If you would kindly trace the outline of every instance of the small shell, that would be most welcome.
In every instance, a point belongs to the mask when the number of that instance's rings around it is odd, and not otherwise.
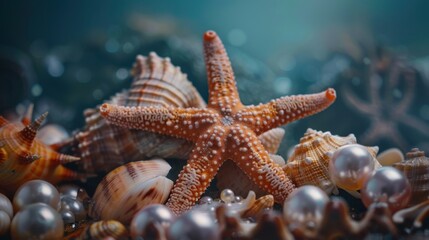
[[[383,166],[391,166],[396,163],[398,163],[404,161],[404,156],[402,152],[399,149],[395,148],[391,148],[384,151],[377,155],[377,159],[379,163]]]
[[[29,180],[38,179],[45,180],[52,183],[56,183],[63,180],[73,180],[85,178],[86,176],[73,171],[61,165],[66,163],[79,160],[79,158],[61,154],[57,152],[49,146],[40,141],[36,136],[38,130],[47,116],[47,112],[43,114],[33,122],[29,123],[31,118],[31,110],[29,114],[23,118],[22,123],[10,123],[0,115],[0,164],[0,192],[4,193],[10,196],[15,192],[17,188]]]
[[[98,106],[94,109],[89,109],[84,112],[86,124],[85,128],[78,132],[66,146],[82,158],[80,167],[86,172],[107,172],[127,162],[135,161],[156,156],[167,158],[171,157],[185,159],[192,149],[192,144],[184,140],[144,131],[126,129],[109,124],[99,113]],[[121,106],[149,106],[197,107],[201,108],[206,105],[196,89],[178,67],[172,65],[169,58],[162,58],[151,52],[148,57],[137,56],[136,62],[132,71],[135,78],[130,89],[121,93],[116,94],[109,102]]]
[[[404,174],[409,181],[411,186],[411,198],[408,205],[411,206],[427,200],[429,196],[429,158],[425,156],[424,151],[420,151],[418,148],[414,148],[409,152],[407,153],[404,161],[397,163],[393,164],[393,168],[394,167],[404,173]]]
[[[82,234],[76,239],[81,240],[93,240],[116,239],[128,239],[128,232],[125,226],[120,222],[113,220],[107,220],[103,221],[98,221],[91,224],[83,230]]]
[[[343,137],[333,135],[329,132],[316,131],[309,128],[300,140],[299,144],[295,146],[294,150],[283,169],[297,187],[304,185],[315,185],[321,188],[328,194],[337,193],[338,189],[332,181],[329,172],[329,161],[335,150],[342,146],[350,144],[356,144],[356,139],[353,134]],[[369,152],[373,156],[376,163],[376,169],[382,166],[376,161],[375,157],[378,151],[378,147],[368,147]]]
[[[114,219],[126,224],[130,223],[134,214],[147,205],[155,203],[164,203],[168,197],[173,184],[171,180],[165,177],[171,168],[169,164],[162,160],[144,161],[132,162],[117,168],[104,177],[98,186],[93,197],[94,205],[90,207],[90,215],[96,219],[109,220]]]
[[[270,209],[274,206],[274,197],[271,195],[266,195],[259,198],[247,209],[246,209],[242,215],[243,218],[248,218],[259,219],[263,213]]]
[[[220,189],[229,189],[233,190],[235,194],[243,196],[247,194],[250,191],[254,191],[257,196],[262,196],[266,194],[266,192],[260,188],[252,181],[251,181],[247,175],[243,173],[241,169],[235,164],[231,161],[226,161],[221,167],[218,172],[217,177],[217,187]],[[262,144],[268,152],[272,161],[276,163],[281,166],[285,166],[285,160],[279,155],[275,155],[282,140],[284,135],[284,130],[280,128],[276,128],[266,132],[262,134],[258,137]]]

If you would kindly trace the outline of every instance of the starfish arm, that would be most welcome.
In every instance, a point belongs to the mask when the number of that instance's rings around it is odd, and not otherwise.
[[[204,34],[204,48],[209,90],[209,97],[208,106],[214,108],[219,109],[225,112],[231,112],[242,107],[239,97],[235,79],[231,64],[222,42],[215,32],[209,31]]]
[[[217,121],[216,116],[209,109],[160,107],[148,106],[150,107],[126,107],[113,105],[105,103],[100,108],[101,115],[114,125],[132,129],[140,129],[185,139],[192,141],[196,141],[200,133],[211,124]]]
[[[335,90],[330,88],[323,92],[313,94],[289,96],[276,99],[266,104],[262,104],[255,106],[248,106],[239,111],[235,116],[237,120],[254,130],[257,135],[269,130],[291,122],[317,113],[324,110],[334,102],[336,98]]]
[[[263,146],[254,133],[251,132],[250,129],[241,126],[235,129],[236,134],[234,134],[234,129],[232,129],[233,134],[231,142],[227,146],[231,146],[230,153],[231,158],[244,173],[262,189],[273,195],[276,202],[283,203],[286,198],[295,188],[294,184],[290,180],[280,166],[272,161]]]
[[[171,192],[168,200],[166,204],[172,211],[178,215],[189,209],[194,205],[204,192],[218,171],[223,162],[221,149],[224,147],[224,142],[217,142],[220,144],[212,144],[209,135],[202,135],[196,144],[187,163],[181,172]]]

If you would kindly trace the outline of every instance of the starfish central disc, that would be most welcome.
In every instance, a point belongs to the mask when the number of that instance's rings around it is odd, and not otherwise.
[[[228,56],[220,39],[215,32],[209,31],[204,34],[204,47],[209,89],[209,98],[207,108],[202,109],[192,108],[157,107],[121,107],[108,104],[103,104],[100,108],[100,112],[110,123],[128,128],[145,130],[186,139],[195,143],[187,163],[181,172],[172,190],[166,205],[178,214],[191,208],[204,192],[216,174],[222,164],[227,160],[231,160],[254,182],[262,189],[273,195],[276,202],[282,203],[295,188],[280,166],[275,163],[270,159],[266,150],[257,137],[263,133],[274,128],[319,112],[325,109],[334,102],[336,95],[335,90],[331,89],[319,93],[313,94],[281,97],[264,104],[245,106],[240,101],[233,72]]]
[[[230,116],[226,116],[222,118],[221,121],[223,125],[230,126],[234,123],[234,119]]]

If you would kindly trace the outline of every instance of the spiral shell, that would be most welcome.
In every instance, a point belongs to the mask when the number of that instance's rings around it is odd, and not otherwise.
[[[66,146],[83,159],[80,163],[83,170],[87,172],[107,172],[127,162],[139,160],[155,156],[164,157],[186,158],[192,148],[191,144],[185,140],[170,137],[140,130],[132,130],[119,127],[110,124],[100,116],[98,106],[94,109],[89,109],[84,112],[86,124],[85,128],[76,134]],[[162,58],[153,52],[147,57],[138,55],[132,71],[134,79],[130,89],[117,94],[107,102],[121,106],[149,106],[197,107],[201,108],[207,105],[196,90],[179,68],[172,65],[169,58]]]
[[[79,158],[58,153],[54,149],[40,141],[36,136],[38,130],[47,116],[47,113],[43,114],[33,122],[29,123],[31,118],[31,109],[25,118],[23,118],[22,123],[10,123],[0,115],[0,192],[4,193],[8,195],[12,195],[20,185],[30,180],[37,179],[45,180],[52,183],[56,183],[63,180],[72,180],[85,178],[87,175],[79,174],[65,167],[61,164],[79,160]]]
[[[356,137],[352,134],[344,137],[333,135],[329,132],[323,132],[314,130],[309,128],[294,149],[286,164],[283,168],[286,173],[291,179],[297,187],[304,185],[315,185],[321,188],[328,194],[334,193],[337,194],[338,190],[336,186],[331,180],[328,167],[330,159],[335,150],[342,146],[356,143]],[[368,150],[374,158],[376,168],[382,167],[375,158],[378,151],[378,147],[368,147]]]
[[[134,214],[147,205],[155,203],[164,203],[168,197],[173,184],[171,180],[165,177],[171,168],[169,164],[163,160],[152,160],[148,161],[139,161],[129,163],[117,168],[106,175],[97,187],[93,197],[94,205],[89,208],[90,216],[96,219],[108,220],[112,219],[117,220],[125,224],[130,223]]]
[[[411,198],[409,202],[409,206],[415,205],[428,199],[429,197],[429,158],[426,156],[424,151],[420,151],[418,148],[414,148],[409,152],[407,153],[404,161],[397,163],[393,164],[393,168],[394,167],[404,173],[404,174],[409,181],[411,186]]]
[[[128,239],[128,232],[125,226],[120,222],[113,220],[106,220],[102,221],[98,221],[91,224],[82,231],[81,235],[76,239],[81,240],[92,240],[115,239]]]

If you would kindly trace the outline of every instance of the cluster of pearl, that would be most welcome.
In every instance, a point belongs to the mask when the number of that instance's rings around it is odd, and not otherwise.
[[[372,204],[381,202],[386,204],[391,211],[395,212],[406,206],[411,194],[410,184],[404,175],[399,171],[392,167],[382,167],[375,170],[374,159],[365,147],[357,144],[350,144],[339,148],[332,156],[329,165],[331,178],[336,185],[346,190],[352,191],[359,190],[363,202],[367,208]],[[315,229],[320,223],[323,217],[324,210],[329,198],[326,193],[319,188],[314,186],[308,185],[299,188],[291,194],[286,200],[283,207],[284,217],[290,224],[291,230],[311,231]]]
[[[18,188],[11,203],[9,199],[0,193],[0,236],[10,233],[13,239],[27,239],[31,238],[42,239],[62,239],[64,232],[64,226],[68,224],[74,224],[78,221],[86,220],[86,210],[81,200],[83,196],[87,196],[85,191],[76,186],[68,185],[60,186],[60,192],[51,184],[42,180],[33,180],[27,182]],[[17,212],[14,216],[12,212]]]

